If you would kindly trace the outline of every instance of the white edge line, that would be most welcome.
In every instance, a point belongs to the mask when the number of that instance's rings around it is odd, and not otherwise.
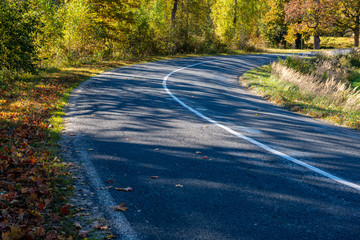
[[[135,231],[133,229],[123,213],[119,212],[115,212],[109,207],[117,205],[108,190],[99,190],[100,187],[104,187],[103,183],[95,168],[95,167],[90,159],[88,154],[85,150],[81,150],[79,154],[83,164],[86,170],[86,176],[91,179],[91,182],[96,191],[96,195],[101,203],[103,203],[105,211],[111,219],[111,224],[113,228],[120,236],[116,236],[116,239],[127,240],[138,240],[139,238]],[[82,92],[76,92],[74,89],[73,95],[69,102],[69,106],[77,102]],[[85,89],[83,88],[96,77],[103,75],[104,74],[100,74],[99,76],[92,77],[77,88],[77,89],[81,91]],[[83,145],[85,142],[78,138],[73,142],[77,145],[80,140]],[[71,107],[67,110],[74,111],[73,107]],[[89,149],[87,148],[83,146],[84,149]]]
[[[206,61],[194,64],[184,67],[175,70],[168,74],[163,80],[163,87],[168,95],[170,96],[177,102],[184,107],[198,116],[211,123],[227,131],[232,134],[249,142],[271,153],[287,160],[308,169],[317,173],[325,177],[333,180],[341,184],[352,188],[360,191],[360,185],[353,183],[331,174],[325,171],[292,157],[287,155],[268,146],[264,144],[233,130],[230,128],[221,124],[210,118],[201,113],[187,105],[179,99],[174,95],[172,93],[167,87],[167,81],[170,76],[179,71],[199,65],[211,62],[220,61],[222,60],[213,60],[211,61]]]
[[[93,164],[85,150],[80,150],[80,154],[86,169],[87,174],[91,179],[91,181],[95,189],[97,195],[101,203],[104,204],[105,211],[112,220],[111,224],[115,228],[116,232],[122,236],[116,236],[124,240],[137,240],[138,238],[137,234],[132,228],[130,224],[122,212],[114,212],[110,207],[117,205],[108,190],[100,190],[98,189],[104,186]]]

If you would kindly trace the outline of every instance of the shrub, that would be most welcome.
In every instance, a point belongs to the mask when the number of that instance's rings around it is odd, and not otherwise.
[[[36,18],[29,13],[29,4],[25,1],[0,1],[0,71],[23,72],[36,72],[36,66],[35,62],[37,58],[33,37],[36,30]]]

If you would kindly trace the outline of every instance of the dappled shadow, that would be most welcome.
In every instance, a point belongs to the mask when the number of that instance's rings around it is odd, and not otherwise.
[[[356,239],[360,233],[360,205],[357,192],[279,158],[205,121],[184,108],[167,95],[163,89],[162,80],[168,73],[181,67],[216,58],[181,59],[137,65],[120,69],[95,77],[75,93],[73,104],[69,109],[67,119],[71,123],[69,131],[78,135],[78,140],[73,144],[75,157],[77,150],[87,152],[87,148],[93,149],[89,155],[103,181],[113,179],[118,187],[134,187],[134,192],[128,193],[111,191],[112,196],[120,203],[125,201],[129,207],[126,216],[133,228],[145,239],[342,239]],[[212,119],[273,148],[351,181],[360,182],[358,171],[360,167],[359,152],[360,135],[356,132],[323,124],[287,111],[247,92],[237,84],[237,76],[261,63],[276,60],[275,56],[258,55],[242,57],[222,57],[220,61],[195,66],[173,74],[168,81],[168,87],[181,101]],[[160,176],[151,180],[149,176]]]

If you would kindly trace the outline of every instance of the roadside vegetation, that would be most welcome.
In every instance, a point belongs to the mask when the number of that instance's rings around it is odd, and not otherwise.
[[[240,84],[260,94],[275,103],[305,115],[321,119],[343,126],[360,129],[360,51],[358,50],[350,54],[346,55],[335,55],[321,54],[314,57],[307,58],[295,56],[289,57],[284,60],[280,60],[269,65],[251,70],[240,78]]]
[[[359,1],[348,0],[308,1],[263,0],[259,1],[237,0],[201,0],[195,1],[173,0],[123,0],[119,1],[99,0],[7,0],[0,2],[0,213],[0,234],[2,239],[59,239],[79,237],[78,230],[70,227],[71,217],[77,210],[66,203],[73,189],[68,167],[60,158],[57,142],[61,134],[64,109],[70,91],[88,78],[108,69],[141,62],[162,59],[217,54],[238,54],[263,51],[270,52],[282,50],[288,52],[308,47],[320,48],[320,37],[324,48],[349,47],[349,41],[359,46]],[[346,100],[334,99],[338,104],[326,118],[339,118],[338,123],[357,127],[358,111],[355,103],[350,96],[357,97],[357,92],[352,88],[360,85],[360,72],[353,63],[345,57],[338,62],[347,66],[349,70],[342,90],[338,90]],[[289,60],[279,65],[276,75],[291,71],[298,66]],[[247,76],[270,75],[268,67],[251,72]],[[322,65],[311,60],[303,63],[299,60],[299,64],[312,69]],[[336,106],[331,102],[319,97],[318,107],[326,108],[325,103]],[[344,38],[335,38],[327,41],[325,36],[349,36]],[[315,29],[305,26],[318,25]],[[332,21],[323,21],[331,16]],[[288,87],[288,95],[293,94]],[[314,115],[321,110],[313,110]],[[313,13],[321,14],[313,17]],[[346,111],[346,121],[343,115]]]
[[[0,165],[0,207],[1,211],[0,220],[1,239],[57,239],[71,234],[70,229],[63,229],[64,221],[68,220],[75,211],[66,203],[72,190],[71,184],[72,180],[67,171],[68,164],[66,164],[59,159],[59,148],[56,142],[60,136],[63,111],[69,91],[90,76],[101,71],[101,67],[83,66],[75,69],[67,68],[39,71],[37,75],[23,74],[9,80],[2,79],[0,87]]]

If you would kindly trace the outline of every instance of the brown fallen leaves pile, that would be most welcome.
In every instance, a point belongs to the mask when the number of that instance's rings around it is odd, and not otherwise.
[[[61,108],[60,100],[66,90],[83,81],[84,76],[66,73],[57,73],[45,78],[34,78],[19,80],[4,81],[0,82],[0,238],[5,240],[12,239],[61,239],[60,221],[72,211],[66,203],[66,199],[62,196],[67,189],[61,182],[66,176],[66,164],[60,162],[52,151],[54,144],[50,144],[52,128],[49,120],[55,111]]]

